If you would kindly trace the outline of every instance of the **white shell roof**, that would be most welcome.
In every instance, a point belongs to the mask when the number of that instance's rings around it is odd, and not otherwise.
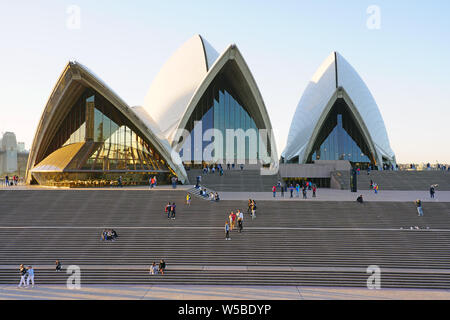
[[[215,49],[199,35],[195,35],[182,45],[169,59],[164,65],[152,83],[150,87],[144,102],[143,108],[153,119],[158,125],[162,134],[167,138],[169,138],[177,126],[184,114],[191,98],[198,87],[219,55]]]
[[[330,101],[336,97],[336,92],[338,88],[343,88],[353,103],[362,120],[363,124],[367,129],[375,148],[377,161],[381,161],[381,155],[393,161],[395,156],[390,146],[385,126],[381,114],[375,101],[367,86],[352,66],[337,52],[332,52],[325,60],[314,75],[305,90],[298,105],[291,124],[286,147],[281,156],[287,160],[299,156],[299,163],[305,163],[307,155],[306,153],[314,133],[320,125],[319,121],[324,118],[322,115]]]

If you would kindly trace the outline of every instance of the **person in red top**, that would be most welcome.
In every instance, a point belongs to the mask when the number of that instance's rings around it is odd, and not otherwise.
[[[235,227],[236,219],[236,213],[232,212],[231,215],[232,222],[231,229],[232,231]]]
[[[316,191],[317,189],[315,184],[312,189],[313,193],[313,197],[316,197]]]
[[[276,197],[276,186],[274,186],[272,187],[273,197]]]

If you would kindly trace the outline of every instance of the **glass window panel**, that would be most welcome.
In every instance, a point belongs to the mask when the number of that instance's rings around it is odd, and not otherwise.
[[[97,142],[102,142],[103,140],[103,114],[96,108],[95,107],[94,114],[94,141]]]

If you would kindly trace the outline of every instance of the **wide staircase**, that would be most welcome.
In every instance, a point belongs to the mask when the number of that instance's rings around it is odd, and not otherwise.
[[[450,172],[446,171],[378,171],[372,170],[368,176],[367,171],[361,171],[359,175],[357,175],[357,188],[363,190],[370,190],[370,180],[371,180],[379,185],[380,190],[429,190],[431,184],[437,184],[440,186],[435,190],[450,191]],[[332,173],[332,178],[336,179],[342,190],[350,190],[350,171],[336,171]]]
[[[361,205],[354,202],[296,202],[258,201],[257,218],[253,220],[245,213],[243,232],[231,231],[231,241],[225,241],[223,227],[230,211],[240,209],[246,212],[246,201],[221,201],[217,203],[194,198],[190,207],[184,204],[186,192],[177,191],[115,189],[111,190],[18,190],[0,191],[0,284],[19,284],[18,265],[34,265],[37,284],[65,284],[68,277],[65,269],[70,265],[80,265],[82,284],[184,284],[342,286],[365,287],[368,276],[365,268],[374,264],[381,268],[381,286],[407,288],[450,288],[450,203],[438,202],[425,204],[425,217],[418,217],[413,203],[396,202],[368,202]],[[161,258],[167,262],[166,274],[154,276],[147,274],[152,261],[158,263]],[[100,234],[104,228],[113,228],[120,234],[116,242],[101,241]],[[168,201],[177,203],[176,220],[168,220],[163,208]],[[63,264],[63,272],[55,272],[54,263],[58,258]]]
[[[279,175],[267,175],[261,174],[260,170],[254,169],[247,169],[241,170],[239,167],[234,169],[224,169],[224,174],[221,176],[219,172],[203,174],[202,170],[198,169],[192,169],[187,173],[191,184],[196,184],[196,176],[202,176],[200,184],[219,192],[223,191],[246,192],[270,192],[272,188],[281,179]]]

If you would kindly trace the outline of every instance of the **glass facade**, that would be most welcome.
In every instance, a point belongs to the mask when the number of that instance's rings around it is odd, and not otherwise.
[[[51,184],[56,181],[68,181],[72,185],[74,180],[84,185],[86,180],[98,180],[105,185],[115,182],[121,175],[124,183],[137,184],[147,184],[149,176],[156,176],[159,182],[169,182],[169,176],[175,174],[160,155],[148,141],[142,137],[138,129],[105,98],[91,89],[86,89],[70,110],[57,132],[43,157],[32,172],[34,177],[42,184]],[[59,159],[65,155],[70,158],[66,167],[60,172],[39,172],[40,163],[44,163],[48,166],[49,159]],[[68,146],[81,143],[82,146],[75,156],[68,153],[59,151],[64,149]]]
[[[351,112],[343,99],[338,99],[328,115],[313,146],[312,151],[308,157],[309,164],[315,160],[349,160],[355,166],[366,167],[370,164],[375,165],[374,157],[371,153],[367,143]]]
[[[187,139],[181,141],[180,155],[185,163],[203,163],[207,164],[212,163],[247,163],[251,161],[255,162],[259,160],[259,149],[261,142],[255,121],[239,98],[228,84],[224,77],[218,76],[215,80],[209,87],[200,101],[187,123],[185,129],[191,134]],[[216,129],[215,135],[211,129]],[[201,138],[201,143],[197,142]]]

